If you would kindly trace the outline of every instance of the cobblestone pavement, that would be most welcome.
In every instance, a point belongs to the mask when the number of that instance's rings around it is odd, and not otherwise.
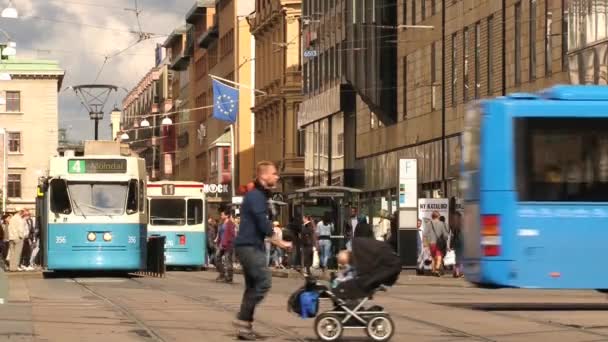
[[[86,277],[44,278],[39,274],[13,274],[9,275],[10,295],[8,304],[0,305],[0,341],[226,341],[235,340],[234,331],[230,324],[239,306],[242,293],[242,279],[238,276],[234,285],[214,283],[215,274],[211,272],[169,272],[166,278],[130,277]],[[376,301],[390,312],[397,328],[393,341],[530,341],[534,340],[569,341],[608,341],[608,300],[606,296],[592,291],[552,291],[507,289],[501,290],[485,290],[472,287],[461,279],[422,277],[404,274],[396,286],[377,296]],[[302,284],[302,280],[292,276],[287,278],[273,278],[273,288],[270,295],[257,312],[256,330],[268,341],[314,341],[313,320],[303,320],[287,312],[286,304],[289,294]],[[354,330],[344,336],[347,341],[366,341],[364,331]]]

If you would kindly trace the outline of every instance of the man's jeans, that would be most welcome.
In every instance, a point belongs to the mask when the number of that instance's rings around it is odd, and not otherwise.
[[[253,318],[256,306],[264,299],[271,287],[271,275],[266,263],[266,255],[265,251],[254,247],[246,246],[236,247],[236,253],[242,266],[245,282],[245,289],[240,310],[237,318],[242,321],[253,322]]]
[[[322,239],[318,241],[319,247],[319,251],[320,267],[323,268],[327,268],[327,264],[329,259],[331,255],[331,247],[332,245],[331,240],[327,239]]]
[[[232,249],[228,250],[220,250],[218,253],[218,257],[216,265],[218,271],[221,277],[229,281],[233,280],[233,250]]]

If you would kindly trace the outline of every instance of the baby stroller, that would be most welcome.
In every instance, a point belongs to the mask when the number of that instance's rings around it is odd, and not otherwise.
[[[316,317],[314,327],[317,337],[323,341],[335,341],[340,339],[345,329],[359,328],[364,329],[369,338],[375,341],[389,341],[395,332],[395,326],[388,312],[378,305],[366,306],[376,293],[385,291],[397,281],[401,271],[401,260],[386,243],[369,238],[355,238],[353,242],[353,265],[356,271],[356,277],[340,284],[335,288],[331,289],[312,278],[306,278],[306,284],[291,295],[288,305],[288,310],[296,313],[305,318]],[[316,294],[318,298],[327,298],[333,303],[333,309],[318,314],[318,301],[311,307],[304,307],[300,299],[304,296],[308,297],[312,294]]]

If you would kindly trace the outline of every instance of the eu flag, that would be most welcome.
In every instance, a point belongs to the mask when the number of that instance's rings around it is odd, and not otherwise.
[[[239,90],[233,87],[227,85],[215,79],[212,79],[213,94],[214,102],[212,117],[218,120],[226,121],[231,123],[235,123],[237,117],[239,101]]]

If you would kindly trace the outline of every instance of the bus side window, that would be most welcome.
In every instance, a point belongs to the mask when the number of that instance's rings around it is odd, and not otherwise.
[[[140,180],[139,183],[139,211],[143,213],[145,210],[145,198],[146,188],[143,180]]]
[[[136,180],[130,180],[129,183],[128,195],[127,200],[127,214],[131,215],[132,214],[136,213],[138,210],[138,199],[139,195],[138,190],[138,181]]]
[[[190,225],[202,224],[203,220],[203,201],[200,199],[188,199],[187,206],[188,210],[187,211],[187,224]]]
[[[69,214],[72,212],[67,187],[67,182],[61,179],[53,179],[50,183],[50,191],[51,211],[56,214]]]

